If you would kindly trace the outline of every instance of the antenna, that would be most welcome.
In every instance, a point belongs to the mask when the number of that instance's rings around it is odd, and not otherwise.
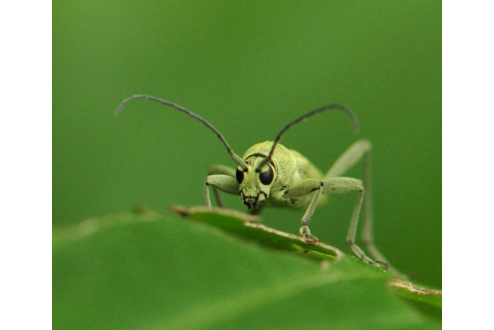
[[[286,125],[277,136],[274,142],[270,152],[268,156],[256,167],[256,172],[260,172],[265,165],[270,162],[275,149],[280,140],[282,135],[292,126],[318,113],[328,110],[339,110],[345,112],[349,116],[353,123],[354,132],[358,132],[359,128],[359,124],[356,115],[348,108],[344,106],[337,104],[330,104],[314,110],[300,117]]]
[[[214,126],[204,119],[198,115],[186,109],[181,106],[165,100],[156,97],[145,95],[133,95],[122,102],[114,113],[117,115],[121,112],[125,105],[133,100],[138,99],[144,99],[152,101],[168,106],[172,107],[180,111],[185,113],[191,117],[203,123],[207,127],[213,131],[225,146],[233,161],[237,163],[242,169],[246,169],[247,166],[240,156],[234,153],[232,149],[229,145],[226,140],[223,136]]]

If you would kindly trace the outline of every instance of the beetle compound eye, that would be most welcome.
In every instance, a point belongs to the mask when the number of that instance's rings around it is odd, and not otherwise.
[[[267,185],[271,184],[274,178],[274,174],[273,170],[271,166],[268,166],[268,171],[260,173],[259,176],[260,180],[262,184]]]
[[[241,171],[238,169],[237,168],[236,174],[236,178],[239,184],[243,181],[244,175],[243,171]]]

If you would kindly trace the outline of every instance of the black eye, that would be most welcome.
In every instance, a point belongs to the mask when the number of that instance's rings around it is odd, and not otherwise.
[[[243,171],[241,171],[238,169],[237,168],[236,174],[236,178],[239,184],[243,181],[244,176]]]
[[[269,166],[269,170],[265,172],[259,174],[259,177],[262,184],[267,185],[271,184],[273,180],[274,176],[274,174],[271,166]]]

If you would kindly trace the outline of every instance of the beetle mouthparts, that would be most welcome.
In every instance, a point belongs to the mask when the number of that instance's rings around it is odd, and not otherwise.
[[[255,198],[253,197],[244,197],[244,204],[248,207],[249,211],[251,208],[257,209],[258,208],[260,203],[259,202],[259,198],[260,194],[258,194]]]

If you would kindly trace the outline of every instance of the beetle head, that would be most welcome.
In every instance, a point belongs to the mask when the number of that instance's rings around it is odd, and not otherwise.
[[[276,170],[272,162],[269,163],[263,166],[259,172],[256,171],[257,166],[263,161],[263,158],[257,157],[252,157],[244,162],[247,164],[245,169],[238,167],[236,174],[237,181],[239,184],[239,193],[241,196],[245,205],[250,209],[252,208],[257,209],[269,196],[271,187],[276,178]]]

